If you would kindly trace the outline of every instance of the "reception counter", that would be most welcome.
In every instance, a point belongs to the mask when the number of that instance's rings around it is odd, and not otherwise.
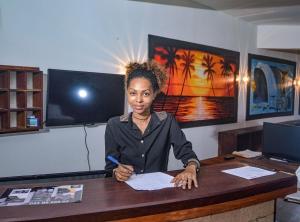
[[[130,221],[176,221],[180,220],[193,221],[196,217],[198,221],[248,221],[258,218],[266,217],[266,221],[271,221],[274,214],[274,200],[296,191],[297,177],[289,173],[280,171],[273,175],[250,180],[244,179],[221,172],[222,170],[254,164],[252,163],[247,163],[237,160],[223,162],[202,166],[198,178],[199,187],[188,190],[183,190],[179,188],[170,188],[154,191],[136,191],[131,188],[125,183],[115,181],[113,178],[66,181],[55,182],[46,184],[26,184],[10,185],[8,184],[0,186],[0,193],[3,193],[8,187],[21,188],[48,185],[84,184],[84,189],[82,202],[77,203],[26,206],[0,207],[0,221],[70,221],[74,222],[79,221],[105,221],[109,220]],[[174,175],[179,172],[168,172],[169,174]]]

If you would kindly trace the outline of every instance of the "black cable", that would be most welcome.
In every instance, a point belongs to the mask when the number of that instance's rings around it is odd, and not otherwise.
[[[83,125],[84,130],[85,134],[85,145],[87,152],[87,159],[89,171],[91,171],[90,161],[89,154],[90,156],[90,152],[87,144],[87,136],[86,125]]]

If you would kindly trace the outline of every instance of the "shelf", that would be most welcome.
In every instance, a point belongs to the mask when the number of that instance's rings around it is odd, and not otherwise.
[[[40,129],[40,127],[32,127],[28,128],[30,127],[27,128],[23,127],[25,128],[21,127],[12,127],[8,129],[4,130],[6,131],[1,131],[0,129],[0,134],[7,133],[23,132],[30,131],[36,131]]]
[[[259,151],[261,149],[263,132],[263,126],[257,126],[253,127],[249,127],[236,129],[233,130],[221,131],[218,134],[218,154],[221,155],[231,154],[234,151],[239,151],[243,150],[248,149],[255,151]]]
[[[39,107],[28,107],[27,110],[30,111],[40,111],[43,109]]]
[[[36,67],[10,66],[4,65],[0,65],[0,133],[6,133],[28,131],[37,130],[42,128],[42,124],[39,124],[39,127],[27,127],[27,118],[30,116],[35,116],[39,123],[43,123],[43,73]]]
[[[25,92],[23,93],[28,92],[42,92],[42,90],[40,89],[10,89],[5,91],[16,92]],[[1,88],[0,90],[1,92]]]
[[[10,110],[9,108],[10,112],[15,112],[24,111],[28,109],[26,108],[10,108]]]

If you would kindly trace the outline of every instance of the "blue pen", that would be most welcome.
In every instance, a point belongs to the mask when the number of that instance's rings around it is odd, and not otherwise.
[[[107,159],[114,163],[118,165],[120,165],[126,169],[132,172],[132,170],[128,168],[119,162],[117,159],[110,155],[109,156],[108,154]]]

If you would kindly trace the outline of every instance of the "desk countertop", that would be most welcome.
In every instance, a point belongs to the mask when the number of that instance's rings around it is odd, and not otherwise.
[[[216,164],[203,166],[200,171],[198,178],[199,188],[190,190],[183,190],[179,188],[171,188],[155,191],[135,191],[126,184],[116,181],[112,178],[71,181],[63,181],[51,183],[51,185],[72,184],[84,184],[83,198],[81,203],[58,204],[31,206],[24,206],[4,207],[0,208],[0,221],[31,221],[45,219],[49,221],[64,221],[69,220],[76,221],[99,220],[108,220],[123,219],[141,216],[157,214],[174,211],[208,206],[268,193],[271,194],[263,200],[276,198],[296,191],[296,185],[297,181],[296,176],[280,172],[274,175],[248,180],[220,172],[221,170],[250,165],[252,163],[244,163],[237,160]],[[0,193],[2,193],[9,187],[35,187],[37,184],[22,184],[18,185],[4,185],[0,186]],[[174,176],[177,172],[168,172]],[[40,186],[44,184],[38,184]]]

